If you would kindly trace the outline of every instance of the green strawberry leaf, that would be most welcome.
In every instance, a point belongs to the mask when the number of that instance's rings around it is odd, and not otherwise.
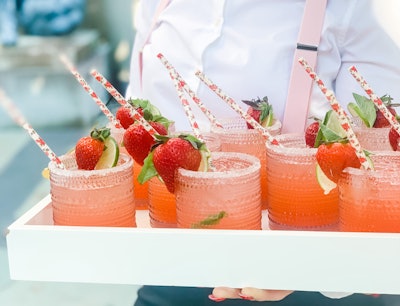
[[[154,166],[153,159],[153,152],[150,152],[148,156],[145,158],[144,163],[142,167],[141,171],[138,176],[138,178],[137,178],[140,184],[143,184],[152,178],[159,175],[158,174],[158,173]]]
[[[202,228],[204,227],[218,224],[220,220],[226,216],[228,214],[224,211],[219,212],[219,213],[212,215],[209,216],[203,220],[198,222],[191,225],[191,228]]]
[[[178,136],[178,137],[183,139],[191,143],[191,144],[196,150],[200,150],[201,148],[204,144],[204,142],[200,141],[198,138],[193,135],[189,134],[182,134]]]
[[[353,92],[353,96],[357,104],[358,108],[355,108],[354,105],[349,103],[350,107],[349,109],[351,113],[352,112],[351,107],[356,113],[356,115],[358,115],[367,127],[371,127],[374,125],[376,118],[376,109],[374,104],[373,101],[364,96],[359,95]]]
[[[169,127],[173,122],[168,119],[167,118],[162,116],[163,115],[154,115],[153,113],[152,120],[152,121],[162,123],[160,124],[164,125],[167,130],[169,129]]]

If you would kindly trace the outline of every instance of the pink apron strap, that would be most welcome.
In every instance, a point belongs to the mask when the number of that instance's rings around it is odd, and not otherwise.
[[[149,43],[152,33],[157,25],[158,19],[163,10],[169,5],[172,0],[160,0],[154,15],[150,26],[149,31],[142,47],[139,52],[139,61],[138,59],[139,66],[139,70],[140,86],[142,89],[142,82],[143,62],[143,50],[145,46]]]
[[[306,73],[298,62],[299,57],[305,58],[311,67],[315,68],[317,60],[317,52],[323,25],[327,0],[306,0],[306,2],[296,50],[294,56],[289,86],[282,127],[282,133],[298,133],[304,131],[307,120],[309,103],[312,84],[312,79]]]

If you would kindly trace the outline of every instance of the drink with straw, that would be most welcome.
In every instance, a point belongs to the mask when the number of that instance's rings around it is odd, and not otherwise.
[[[316,157],[317,149],[306,147],[303,134],[284,134],[275,137],[282,146],[267,144],[267,166],[269,214],[269,225],[271,229],[336,230],[338,221],[338,195],[336,189],[332,190],[329,194],[325,194],[318,181],[316,175]]]
[[[133,177],[132,169],[133,161],[129,155],[120,154],[118,143],[110,134],[110,128],[105,128],[98,129],[94,128],[90,135],[79,139],[73,152],[62,157],[62,161],[66,169],[59,169],[53,162],[49,162],[50,182],[50,187],[53,211],[54,225],[87,226],[111,226],[132,227],[136,226],[135,217],[135,210],[132,181]]]

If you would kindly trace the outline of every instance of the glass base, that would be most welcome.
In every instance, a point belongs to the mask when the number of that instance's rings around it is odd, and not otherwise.
[[[268,221],[269,229],[272,230],[288,230],[307,231],[339,231],[339,223],[315,227],[300,227],[285,225],[277,223],[269,219]]]
[[[177,224],[175,223],[168,223],[160,222],[150,218],[150,224],[152,228],[177,228]]]

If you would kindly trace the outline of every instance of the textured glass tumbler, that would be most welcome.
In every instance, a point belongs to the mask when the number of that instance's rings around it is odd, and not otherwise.
[[[169,192],[164,184],[158,177],[154,177],[148,182],[149,186],[149,211],[150,223],[151,227],[158,228],[173,228],[177,227],[176,208],[175,195]]]
[[[374,151],[382,151],[380,150],[394,151],[390,145],[389,138],[389,134],[390,128],[368,128],[363,126],[361,127],[354,127],[354,131],[361,145],[365,150]]]
[[[177,222],[179,228],[196,228],[261,230],[260,164],[259,160],[253,156],[247,154],[231,152],[214,152],[212,156],[214,171],[205,172],[191,171],[183,169],[178,170],[176,182],[176,200]]]
[[[326,195],[324,193],[317,181],[316,172],[316,155],[317,149],[306,147],[303,134],[283,134],[275,137],[282,146],[271,145],[267,144],[267,165],[269,212],[269,225],[271,229],[308,229],[312,230],[337,229],[339,219],[338,208],[338,193],[336,188]]]
[[[374,162],[374,170],[367,170],[351,168],[346,168],[341,178],[338,183],[339,195],[339,208],[340,230],[351,232],[400,232],[400,162],[397,156],[382,159],[378,157]]]
[[[136,227],[135,216],[135,210],[132,181],[133,177],[132,168],[133,161],[130,156],[121,153],[119,163],[116,167],[107,169],[97,170],[77,170],[76,160],[74,155],[66,155],[62,157],[62,161],[67,169],[60,169],[52,162],[49,163],[50,176],[50,185],[54,224],[59,225],[84,226],[101,226]]]
[[[154,177],[148,182],[149,186],[148,193],[149,191],[149,211],[150,223],[152,227],[157,228],[170,228],[177,227],[177,223],[176,206],[175,195],[170,193],[167,189],[165,185],[158,177]],[[220,150],[220,142],[219,137],[211,133],[201,133],[208,148],[211,152],[215,152]],[[179,134],[185,133],[189,134],[192,132],[180,132]]]
[[[268,186],[267,181],[266,158],[266,141],[260,133],[256,130],[247,128],[245,121],[240,118],[229,118],[221,121],[223,128],[212,128],[212,132],[219,136],[221,144],[221,152],[237,152],[249,154],[255,156],[260,160],[261,166],[260,176],[261,184],[261,197],[262,209],[267,209],[268,205]],[[279,134],[281,125],[277,123],[269,129],[270,133],[273,135]]]
[[[141,184],[139,183],[137,178],[140,172],[141,172],[142,166],[134,161],[133,162],[133,185],[135,204],[136,210],[144,210],[148,209],[149,198],[148,193],[148,182]],[[110,125],[109,126],[111,130],[111,134],[116,140],[119,145],[120,149],[120,153],[124,154],[129,155],[129,154],[123,145],[123,136],[126,129],[120,128],[118,129]]]

